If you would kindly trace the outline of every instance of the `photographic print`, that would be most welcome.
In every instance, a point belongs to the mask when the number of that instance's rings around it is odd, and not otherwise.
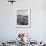
[[[22,28],[26,27],[30,27],[31,26],[30,23],[31,25],[30,21],[30,17],[31,17],[30,13],[30,9],[28,8],[23,9],[25,8],[21,9],[16,9],[16,27],[24,27]]]

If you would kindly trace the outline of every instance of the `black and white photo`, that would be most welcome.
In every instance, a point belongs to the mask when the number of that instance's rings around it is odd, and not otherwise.
[[[25,8],[21,9],[17,9],[16,12],[16,26],[19,27],[29,27],[30,25],[30,9],[27,8],[23,9]]]
[[[17,25],[28,25],[28,15],[25,16],[21,15],[17,15]]]

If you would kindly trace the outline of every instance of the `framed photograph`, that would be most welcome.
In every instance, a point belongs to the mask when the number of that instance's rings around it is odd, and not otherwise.
[[[20,8],[16,9],[16,27],[19,28],[24,28],[31,27],[31,9],[29,8]]]

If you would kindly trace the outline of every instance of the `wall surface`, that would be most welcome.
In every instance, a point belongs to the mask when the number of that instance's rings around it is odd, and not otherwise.
[[[0,40],[12,40],[10,39],[15,40],[16,39],[18,32],[25,32],[30,34],[32,39],[35,40],[39,41],[42,40],[46,40],[46,0],[17,0],[17,1],[13,6],[12,4],[7,2],[7,0],[0,0]],[[16,8],[31,8],[31,28],[16,28],[16,15],[15,11],[16,13]]]

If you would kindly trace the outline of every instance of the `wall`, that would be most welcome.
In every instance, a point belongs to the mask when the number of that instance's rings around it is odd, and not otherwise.
[[[45,4],[46,1],[44,0],[17,0],[17,1],[13,6],[12,4],[7,2],[7,0],[0,0],[0,40],[7,40],[16,39],[18,32],[21,32],[22,31],[30,34],[32,39],[35,40],[39,41],[42,40],[46,40],[46,36],[45,38],[46,32],[46,20],[45,22],[46,18],[46,5],[45,7],[46,3]],[[15,14],[16,10],[15,12],[16,8],[31,8],[31,28],[16,28],[16,12]]]

